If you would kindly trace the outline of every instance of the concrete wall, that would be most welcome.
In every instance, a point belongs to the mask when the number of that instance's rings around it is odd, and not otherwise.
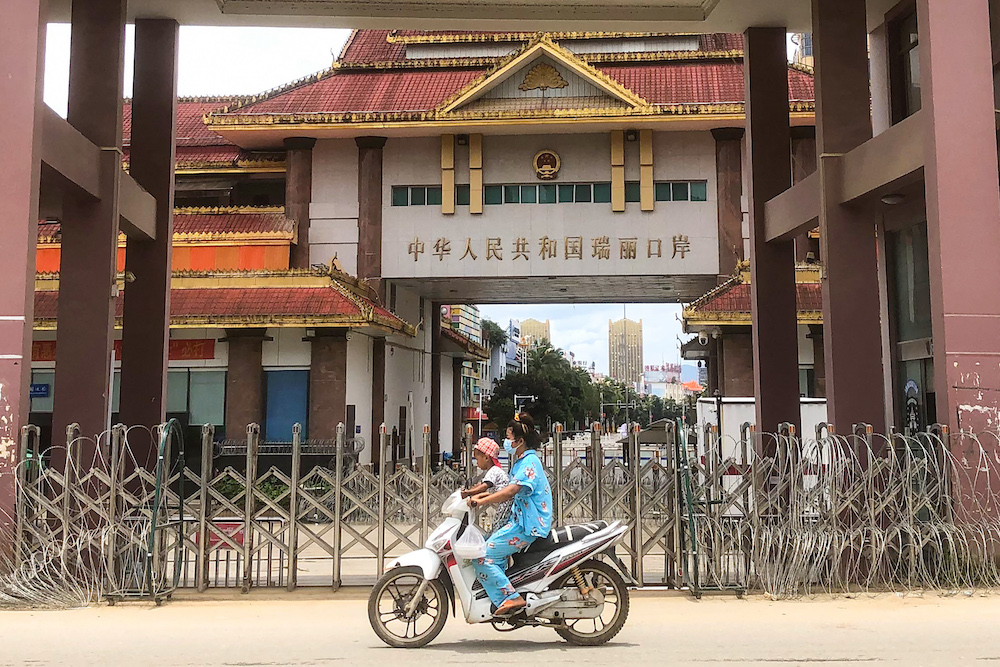
[[[359,435],[366,441],[367,447],[362,456],[362,461],[370,462],[373,448],[378,446],[377,435],[372,433],[371,419],[372,409],[372,339],[368,336],[352,332],[347,343],[347,379],[346,404],[355,406],[355,424],[361,428]]]
[[[416,324],[423,320],[423,326],[419,329],[416,337],[392,336],[386,338],[386,393],[388,398],[385,404],[385,420],[389,431],[399,423],[399,407],[407,406],[407,424],[412,430],[412,446],[416,457],[422,454],[422,427],[430,422],[430,342],[431,302],[425,300],[422,313],[419,306],[420,299],[414,292],[398,287],[396,314],[406,321]],[[412,407],[408,402],[412,398]]]

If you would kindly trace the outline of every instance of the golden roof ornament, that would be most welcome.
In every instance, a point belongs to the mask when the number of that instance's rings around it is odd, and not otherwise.
[[[540,63],[532,68],[526,75],[523,81],[518,87],[520,91],[528,91],[537,89],[544,90],[551,88],[558,89],[567,87],[569,84],[554,67],[546,63]]]

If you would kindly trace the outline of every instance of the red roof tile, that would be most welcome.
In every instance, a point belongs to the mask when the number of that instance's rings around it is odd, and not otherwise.
[[[211,235],[246,234],[261,235],[292,235],[295,223],[281,212],[226,209],[210,212],[194,209],[188,211],[181,209],[174,215],[174,235],[193,235],[198,234]],[[38,243],[58,243],[60,239],[60,222],[45,221],[38,224]]]
[[[735,51],[743,49],[743,38],[741,34],[735,33],[714,33],[700,35],[700,50],[708,52],[717,51]]]
[[[726,313],[751,312],[751,297],[750,284],[740,283],[722,291],[692,309],[699,313],[722,312]],[[814,283],[796,283],[796,297],[797,309],[801,311],[817,311],[822,310],[822,294],[821,285]]]
[[[218,110],[230,103],[235,102],[238,98],[212,97],[206,98],[181,98],[178,103],[177,124],[177,146],[197,146],[230,145],[228,141],[206,126],[203,121],[203,116],[210,112]],[[130,144],[132,117],[132,105],[131,100],[126,100],[124,106],[124,119],[123,126],[125,147]]]
[[[482,73],[483,69],[449,69],[445,70],[369,71],[335,72],[322,79],[281,93],[272,98],[253,103],[234,111],[233,115],[280,113],[326,113],[424,111],[433,109]]]
[[[339,56],[342,62],[359,63],[395,61],[405,58],[405,45],[387,42],[387,38],[391,30],[354,30],[348,40]]]
[[[598,69],[653,104],[670,105],[682,104],[741,103],[745,101],[745,86],[742,62],[681,62],[677,63],[652,63],[621,65],[597,65]],[[791,101],[814,100],[812,77],[801,71],[789,68],[789,96]]]

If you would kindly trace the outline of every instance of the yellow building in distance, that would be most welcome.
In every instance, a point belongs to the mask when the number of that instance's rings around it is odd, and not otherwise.
[[[625,318],[616,322],[609,320],[609,355],[610,377],[618,381],[633,385],[641,380],[643,369],[642,359],[643,353],[642,320],[637,322]]]

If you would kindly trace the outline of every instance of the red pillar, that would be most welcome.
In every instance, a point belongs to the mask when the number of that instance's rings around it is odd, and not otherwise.
[[[228,359],[225,418],[225,436],[228,440],[245,438],[247,425],[253,423],[263,426],[264,414],[264,374],[262,366],[262,344],[267,338],[266,329],[230,329],[226,331],[228,347]]]
[[[1000,424],[1000,289],[1000,266],[995,257],[1000,244],[1000,188],[998,182],[995,111],[988,0],[952,0],[947,3],[917,0],[922,110],[926,141],[925,182],[929,253],[937,421],[967,430],[995,432]]]
[[[797,342],[797,319],[795,293],[794,247],[791,241],[767,243],[765,239],[765,206],[767,201],[785,191],[791,185],[790,142],[786,35],[784,28],[749,28],[745,34],[746,53],[745,61],[746,107],[752,298],[752,328],[757,429],[761,432],[773,432],[781,422],[800,423]]]
[[[791,128],[792,174],[793,184],[800,182],[813,173],[817,167],[816,138],[816,128],[812,126],[797,126]],[[812,251],[817,258],[818,256],[815,240],[809,238],[809,230],[796,235],[794,240],[796,262],[803,262],[807,261],[807,253]]]
[[[119,214],[118,201],[121,171],[123,77],[126,0],[93,0],[73,3],[68,121],[89,140],[103,149],[100,164],[101,197],[97,201],[74,197],[65,202],[62,229],[60,279],[53,428],[53,442],[58,443],[68,424],[78,422],[84,435],[93,437],[107,428],[111,395],[110,373],[114,331]],[[53,455],[54,465],[61,465],[65,452],[57,448]],[[85,466],[91,460],[90,452],[80,452]]]
[[[455,461],[459,461],[463,450],[462,440],[464,433],[463,425],[464,423],[462,412],[462,372],[464,360],[462,357],[455,357],[452,362],[452,418],[453,422],[451,426],[453,434],[452,439],[452,452]]]
[[[742,198],[743,180],[742,171],[743,153],[742,140],[745,132],[743,128],[718,128],[712,130],[716,148],[717,195],[719,247],[719,272],[720,282],[734,274],[738,262],[744,259]]]
[[[146,241],[131,239],[127,242],[126,271],[136,276],[125,290],[120,411],[120,421],[127,425],[143,425],[149,427],[164,422],[168,351],[176,120],[177,61],[179,26],[175,20],[144,20],[136,21],[135,83],[132,104],[132,127],[130,153],[130,173],[137,183],[157,199],[156,240]],[[140,465],[150,452],[136,452]]]
[[[319,439],[335,439],[337,423],[346,422],[347,388],[347,334],[342,330],[329,330],[317,329],[311,343],[311,355],[309,401],[309,437]],[[347,438],[355,437],[354,432],[347,432]]]
[[[381,448],[379,438],[381,425],[386,421],[385,410],[386,393],[385,388],[386,352],[386,338],[373,338],[372,343],[372,404],[371,443],[368,450],[372,453],[372,462],[377,470],[381,457]]]
[[[310,268],[309,247],[309,232],[310,220],[309,207],[311,202],[313,149],[317,139],[304,137],[292,137],[284,140],[286,151],[286,183],[285,212],[287,217],[296,221],[297,230],[296,241],[291,250],[291,268]]]
[[[430,416],[431,460],[433,466],[440,458],[441,400],[441,379],[443,338],[441,330],[442,322],[441,310],[442,304],[435,301],[432,305],[431,333],[431,358],[430,371],[431,375]]]
[[[0,246],[3,250],[4,279],[0,289],[0,536],[9,535],[14,509],[14,470],[18,455],[19,430],[27,421],[29,403],[27,387],[30,380],[30,358],[32,334],[35,261],[39,194],[41,127],[39,111],[42,107],[43,69],[46,27],[42,0],[26,0],[5,8],[3,20],[0,24],[0,97],[3,101],[4,119],[0,129],[0,195],[4,216],[0,228]],[[8,545],[0,544],[0,555]]]
[[[821,183],[820,234],[823,280],[825,378],[828,419],[840,433],[846,433],[857,423],[870,423],[877,433],[886,433],[883,383],[878,268],[874,219],[871,214],[844,206],[836,200],[839,187],[839,157],[872,137],[871,125],[865,0],[813,0],[813,40],[816,63],[817,144],[820,155],[819,174]]]

